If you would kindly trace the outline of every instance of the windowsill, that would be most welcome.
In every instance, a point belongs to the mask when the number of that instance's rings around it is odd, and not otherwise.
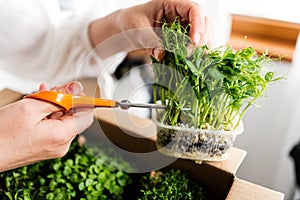
[[[232,17],[232,22],[231,33],[229,43],[233,48],[238,49],[245,47],[245,43],[249,46],[253,47],[260,53],[267,51],[270,56],[275,57],[280,57],[285,60],[292,61],[293,56],[296,44],[300,29],[300,24],[269,19],[233,14]],[[247,36],[246,42],[245,41],[245,36]]]

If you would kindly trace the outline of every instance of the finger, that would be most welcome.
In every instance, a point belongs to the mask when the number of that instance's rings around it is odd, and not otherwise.
[[[39,87],[39,91],[42,91],[49,90],[47,84],[46,83],[42,83]]]
[[[143,28],[139,28],[130,30],[122,33],[123,35],[131,41],[130,44],[130,50],[145,49],[163,49],[162,41],[161,36],[162,32],[161,28],[145,27]]]
[[[158,47],[156,48],[151,49],[151,53],[152,57],[156,59],[157,61],[161,61],[165,55],[165,50],[161,48]]]
[[[161,28],[147,27],[141,28],[135,28],[127,30],[108,39],[102,43],[97,47],[97,52],[104,57],[109,52],[107,51],[114,52],[118,52],[122,51],[127,52],[135,51],[141,49],[148,49],[155,59],[159,60],[164,54],[161,36],[162,33]],[[142,24],[137,24],[136,27],[143,26]],[[127,40],[129,42],[123,42]]]
[[[77,81],[73,81],[75,82],[72,82],[68,84],[67,84],[65,88],[67,93],[75,95],[81,95],[83,92],[83,87],[81,83]]]
[[[48,117],[47,115],[47,119],[59,119],[65,115],[65,112],[63,111],[58,111],[53,113],[51,113]]]
[[[203,34],[203,35],[200,39],[198,45],[204,46],[202,45],[208,45],[210,46],[212,38],[211,35],[212,37],[211,30],[211,25],[210,20],[207,16],[205,19],[206,19],[205,22],[206,20],[205,25],[205,34]]]
[[[58,119],[49,119],[40,121],[37,125],[39,129],[44,130],[44,132],[43,139],[44,137],[46,143],[59,147],[64,144],[66,144],[73,140],[77,135],[81,133],[85,130],[92,124],[94,117],[93,111],[90,109],[81,109],[81,110],[75,113],[71,114],[71,113],[64,115],[60,118]],[[62,152],[60,151],[55,151],[58,152]]]
[[[80,109],[80,111],[77,111],[71,115],[64,115],[61,119],[67,131],[68,129],[70,133],[75,132],[73,133],[79,134],[83,132],[85,130],[92,124],[94,117],[94,113],[92,109]]]
[[[192,8],[191,8],[189,16],[189,21],[191,25],[190,33],[189,33],[192,40],[195,45],[199,45],[203,40],[203,38],[207,37],[207,35],[206,28],[207,28],[209,24],[205,24],[207,23],[207,18],[204,13],[204,12],[200,6],[196,6]]]
[[[57,112],[62,111],[62,108],[51,103],[34,99],[28,98],[26,98],[19,101],[22,103],[23,114],[27,115],[27,112],[30,117],[31,120],[36,123],[40,123],[43,119],[49,118],[47,117],[52,114]]]
[[[73,114],[73,115],[75,118],[75,120],[76,124],[75,124],[78,135],[79,134],[81,133],[89,127],[92,123],[94,119],[94,110],[92,109],[83,109]]]
[[[171,21],[175,20],[175,17],[178,16],[182,19],[180,20],[186,20],[191,26],[190,32],[190,36],[192,40],[195,45],[198,45],[202,38],[206,37],[206,18],[205,13],[201,6],[199,4],[189,1],[165,1],[165,6],[164,4],[166,18],[167,17],[172,17],[167,20]]]
[[[51,91],[55,91],[65,93],[76,95],[81,95],[83,92],[83,87],[81,83],[77,81],[73,81],[71,82],[70,82],[66,84],[61,86],[57,86],[51,89]]]
[[[77,136],[78,133],[76,128],[75,127],[75,121],[73,117],[72,116],[68,116],[68,120],[67,117],[64,121],[62,120],[44,120],[39,124],[38,125],[40,130],[45,130],[40,133],[43,134],[41,139],[44,140],[43,144],[51,156],[55,158],[64,156],[67,151],[68,151],[69,145],[73,139]]]

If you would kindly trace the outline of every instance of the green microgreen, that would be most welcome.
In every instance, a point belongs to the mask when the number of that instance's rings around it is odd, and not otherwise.
[[[154,79],[154,92],[153,96],[156,103],[159,99],[163,105],[167,105],[169,109],[165,111],[161,117],[161,121],[169,125],[176,125],[183,123],[189,127],[200,128],[200,129],[208,124],[210,128],[217,130],[222,129],[227,130],[231,130],[237,127],[240,123],[246,111],[257,99],[263,95],[269,83],[282,79],[274,77],[275,73],[267,69],[272,60],[266,53],[262,54],[258,54],[253,47],[246,47],[239,50],[235,50],[229,45],[221,46],[211,50],[207,45],[194,47],[188,35],[190,25],[185,27],[180,24],[178,17],[174,22],[169,23],[165,22],[162,23],[162,35],[163,45],[165,49],[165,55],[163,59],[159,61],[153,59]],[[192,108],[189,110],[183,110],[184,107]]]
[[[122,165],[127,168],[130,165],[120,158],[112,157],[105,151],[98,148],[93,148],[89,151],[75,140],[71,145],[69,152],[62,158],[48,160],[0,173],[0,199],[7,200],[34,200],[38,199],[53,200],[63,200],[78,199],[82,200],[97,199],[122,199],[123,192],[125,186],[131,183],[130,175],[122,171],[117,170],[102,160],[118,162],[119,166]],[[101,160],[94,156],[94,152],[101,156]]]
[[[199,184],[193,180],[191,178],[188,173],[180,170],[171,169],[169,170],[161,170],[153,171],[148,174],[143,176],[140,181],[142,186],[140,191],[142,194],[141,200],[150,200],[154,199],[161,200],[178,200],[176,199],[185,200],[190,200],[194,199],[201,200],[207,200],[207,195],[203,187]]]

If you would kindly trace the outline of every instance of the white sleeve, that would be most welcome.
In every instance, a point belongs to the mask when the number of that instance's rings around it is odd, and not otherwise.
[[[99,57],[96,52],[91,46],[88,34],[88,27],[91,20],[84,18],[80,17],[76,19],[76,16],[71,16],[69,20],[65,21],[68,23],[62,25],[56,32],[57,35],[55,37],[57,41],[55,41],[56,46],[54,47],[52,62],[57,62],[53,65],[57,68],[53,77],[49,82],[53,84],[62,84],[67,81],[74,80],[87,77],[94,77],[98,78],[98,82],[103,92],[104,92],[105,87],[103,87],[105,83],[111,82],[111,84],[105,86],[110,90],[113,87],[111,74],[113,73],[119,64],[120,64],[127,54],[122,52],[116,54],[109,57],[104,60]]]
[[[83,77],[100,77],[104,81],[106,78],[111,79],[111,75],[120,62],[125,58],[125,53],[114,55],[104,60],[100,59],[93,50],[90,43],[88,33],[88,27],[92,18],[75,15],[71,15],[67,18],[58,26],[52,23],[44,8],[34,0],[24,0],[28,4],[25,6],[20,3],[11,3],[0,5],[0,15],[0,22],[5,25],[0,27],[0,42],[9,40],[9,44],[0,46],[0,89],[7,88],[15,90],[24,93],[30,93],[37,90],[40,83],[44,82],[48,83],[50,87],[63,84],[69,81],[76,80]],[[21,14],[27,17],[26,21],[22,20],[17,20]],[[5,9],[10,13],[8,17],[5,14]],[[33,5],[29,6],[30,2]],[[8,31],[11,30],[12,34]]]

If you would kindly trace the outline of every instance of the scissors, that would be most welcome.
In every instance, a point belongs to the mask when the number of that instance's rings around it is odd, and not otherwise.
[[[108,99],[96,98],[88,96],[81,96],[63,93],[59,92],[51,91],[40,91],[40,92],[27,95],[23,98],[30,98],[40,100],[47,102],[52,103],[61,107],[65,110],[67,111],[73,108],[78,107],[105,107],[114,108],[119,107],[123,109],[128,109],[131,107],[147,108],[160,109],[167,109],[167,106],[158,104],[140,103],[132,103],[128,100],[117,101]]]

